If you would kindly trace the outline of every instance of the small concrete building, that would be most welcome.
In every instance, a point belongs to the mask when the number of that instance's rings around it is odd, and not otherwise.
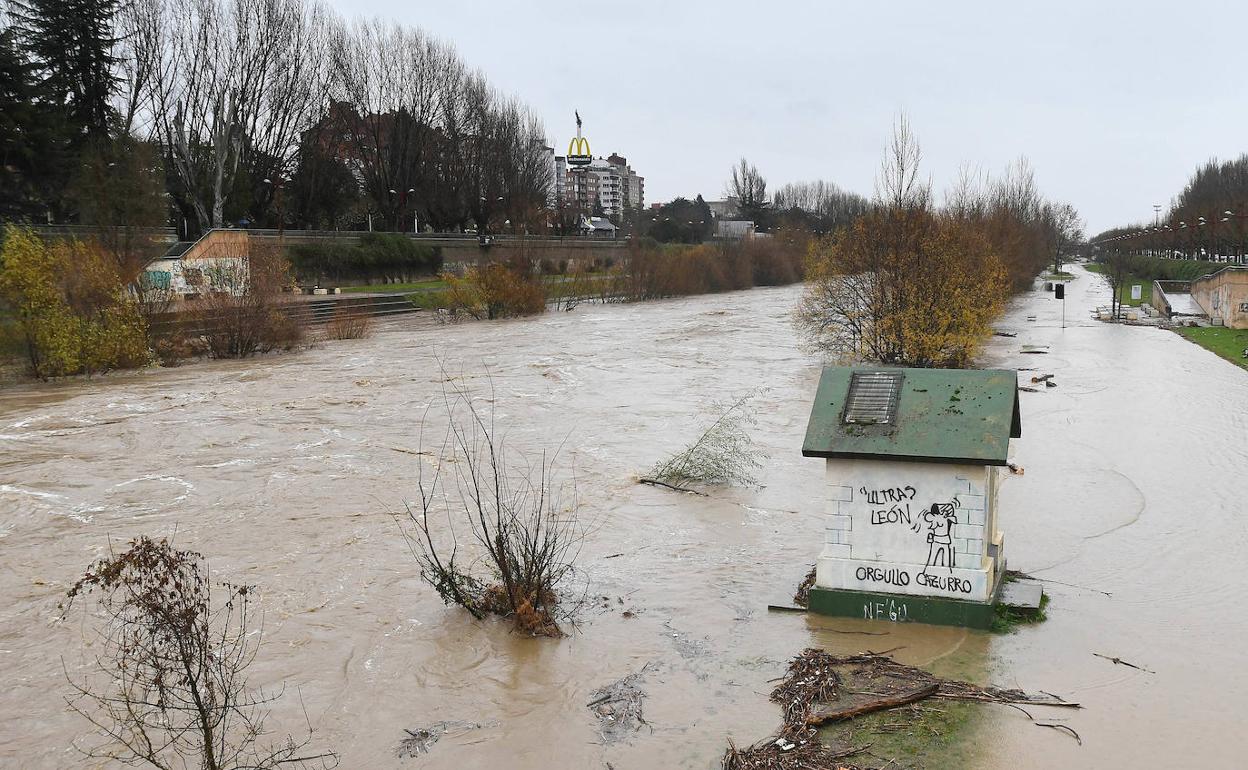
[[[176,243],[162,256],[151,261],[140,278],[152,289],[168,291],[177,299],[190,299],[202,294],[217,292],[241,293],[246,287],[249,267],[250,241],[246,231],[214,229],[208,232],[199,241]]]
[[[753,237],[756,231],[755,222],[748,220],[734,220],[716,219],[713,238],[723,240],[740,240]]]
[[[1248,329],[1248,267],[1237,266],[1224,268],[1212,274],[1191,281],[1191,296],[1213,324],[1236,329]]]
[[[816,578],[808,604],[812,611],[841,616],[984,627],[990,625],[1005,566],[1004,537],[997,526],[997,497],[999,468],[1008,464],[1009,441],[1021,435],[1016,373],[1009,371],[830,367],[823,371],[803,446],[803,456],[826,458],[824,543],[816,564]]]

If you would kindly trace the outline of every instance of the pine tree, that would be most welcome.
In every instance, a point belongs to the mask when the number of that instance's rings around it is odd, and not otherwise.
[[[15,28],[0,28],[0,220],[29,220],[41,211],[32,182],[36,176],[36,165],[44,148],[44,124],[40,117],[41,108],[37,102],[35,77],[19,46]]]
[[[118,41],[113,26],[122,0],[13,0],[14,17],[24,36],[27,52],[36,66],[42,95],[52,104],[62,107],[77,147],[86,139],[100,139],[107,136],[116,113],[111,101],[118,87],[117,58],[113,52]]]

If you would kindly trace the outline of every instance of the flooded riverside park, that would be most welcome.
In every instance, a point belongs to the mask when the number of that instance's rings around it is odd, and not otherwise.
[[[255,584],[263,612],[263,645],[247,676],[252,684],[283,691],[268,725],[279,736],[312,722],[315,746],[335,750],[346,768],[716,768],[730,737],[740,747],[768,735],[782,719],[768,695],[790,658],[809,646],[844,655],[879,650],[943,676],[1060,695],[1084,707],[1043,717],[1069,725],[1080,737],[1035,726],[1018,709],[977,704],[954,735],[933,735],[925,757],[874,755],[899,767],[1222,767],[1242,762],[1238,736],[1248,685],[1248,595],[1242,569],[1248,542],[1248,373],[1166,330],[1099,323],[1089,316],[1109,296],[1100,279],[1075,266],[1061,328],[1061,302],[1039,289],[1017,297],[997,326],[979,365],[1052,375],[1057,387],[1021,393],[1022,437],[1012,443],[1023,475],[1006,476],[1000,492],[1010,567],[1042,579],[1051,598],[1046,621],[1008,634],[768,611],[768,604],[785,603],[819,554],[823,528],[823,463],[799,453],[822,362],[804,350],[791,319],[801,286],[635,304],[587,305],[526,320],[440,325],[423,315],[386,322],[369,340],[328,342],[296,354],[11,388],[0,393],[0,674],[0,767],[95,767],[74,746],[90,726],[66,708],[67,673],[80,671],[93,636],[80,613],[61,620],[59,601],[91,562],[139,534],[166,538],[208,557],[215,579]],[[499,619],[475,620],[424,583],[395,518],[418,494],[418,474],[442,435],[447,379],[462,383],[493,416],[509,446],[529,454],[558,449],[588,528],[573,589],[588,599],[563,639],[526,638]],[[765,454],[757,488],[710,487],[706,498],[638,484],[638,476],[697,437],[712,402],[731,402],[754,389],[752,437]],[[644,697],[644,722],[628,736],[606,735],[589,704],[595,691],[632,674]],[[400,755],[404,740],[433,725],[451,728],[418,756]]]

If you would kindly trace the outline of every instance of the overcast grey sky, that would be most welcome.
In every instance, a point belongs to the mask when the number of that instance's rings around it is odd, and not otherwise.
[[[787,181],[822,178],[869,196],[885,142],[898,112],[905,111],[923,147],[926,171],[939,192],[949,186],[963,163],[996,173],[1021,154],[1029,158],[1045,195],[1074,203],[1087,221],[1089,235],[1126,221],[1151,219],[1153,203],[1168,203],[1198,164],[1211,157],[1231,158],[1248,149],[1244,31],[1248,26],[1248,4],[1209,2],[788,2],[675,0],[614,3],[498,1],[327,0],[345,16],[381,16],[412,24],[454,43],[469,64],[481,68],[498,88],[519,95],[543,117],[552,144],[562,153],[575,127],[572,110],[579,109],[595,154],[621,153],[646,180],[647,203],[685,196],[720,197],[732,163],[743,154],[758,166],[773,188]]]

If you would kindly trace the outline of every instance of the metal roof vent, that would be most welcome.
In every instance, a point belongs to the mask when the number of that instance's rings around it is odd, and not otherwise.
[[[854,372],[851,377],[844,414],[842,420],[843,424],[891,424],[895,421],[903,377],[902,371],[876,371],[872,372]]]

